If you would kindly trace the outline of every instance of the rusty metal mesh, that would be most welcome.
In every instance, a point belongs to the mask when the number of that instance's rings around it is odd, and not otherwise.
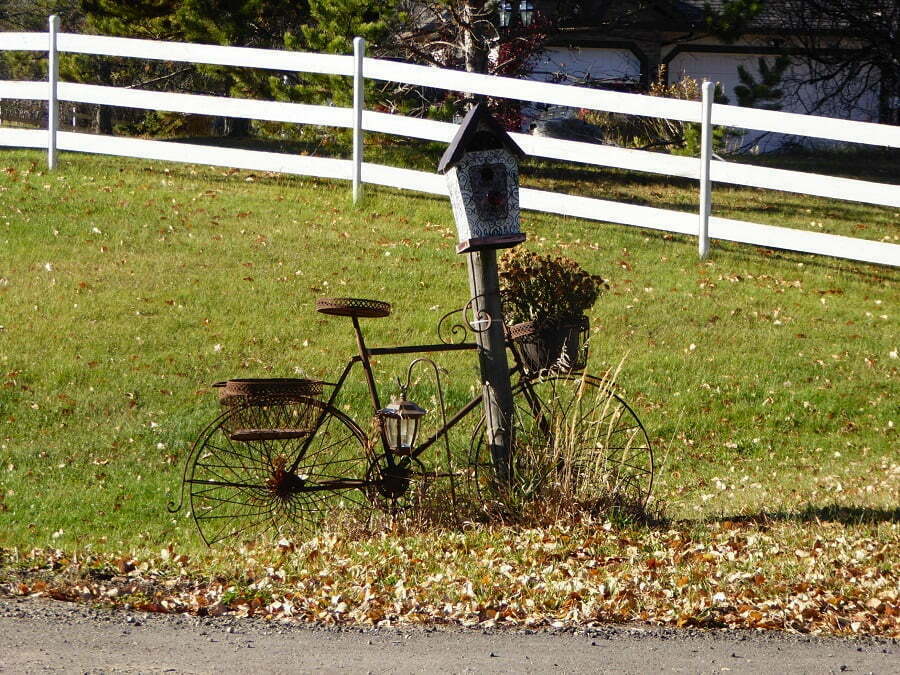
[[[351,298],[319,298],[316,302],[316,311],[331,315],[364,318],[379,318],[388,316],[391,311],[390,303],[371,299]]]

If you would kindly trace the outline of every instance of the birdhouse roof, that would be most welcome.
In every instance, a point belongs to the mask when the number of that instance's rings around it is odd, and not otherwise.
[[[458,163],[466,153],[483,150],[504,149],[520,159],[526,155],[490,113],[484,103],[479,103],[471,109],[463,120],[456,134],[440,160],[438,168],[438,173],[444,173]]]

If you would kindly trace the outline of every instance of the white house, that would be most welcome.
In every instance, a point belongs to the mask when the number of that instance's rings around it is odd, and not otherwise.
[[[634,90],[644,88],[655,79],[661,65],[667,66],[665,71],[669,84],[686,76],[720,83],[731,104],[738,104],[733,88],[740,83],[737,67],[742,66],[758,78],[758,60],[763,57],[770,66],[779,55],[795,55],[800,52],[778,15],[778,0],[770,0],[765,10],[751,22],[745,34],[733,43],[709,36],[702,24],[704,0],[653,0],[637,15],[621,21],[611,21],[599,8],[600,2],[583,2],[580,21],[563,28],[549,40],[547,48],[530,63],[530,78],[587,86]],[[868,121],[879,121],[879,87],[863,83],[823,102],[823,88],[809,84],[807,65],[797,58],[785,72],[780,87],[785,95],[778,102],[781,110]],[[793,139],[777,134],[762,135],[752,132],[734,142],[738,145],[756,145],[762,150],[772,150]],[[522,110],[526,129],[538,118],[573,114],[569,111],[529,108]],[[606,17],[597,25],[591,25],[591,16]],[[723,4],[723,0],[705,0],[714,8]],[[537,11],[549,3],[536,2]],[[591,5],[599,5],[596,13],[591,11]]]

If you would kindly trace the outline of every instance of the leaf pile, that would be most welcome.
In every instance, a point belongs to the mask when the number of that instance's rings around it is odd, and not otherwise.
[[[627,529],[610,523],[517,530],[511,528],[475,529],[462,532],[371,533],[364,538],[322,534],[299,545],[284,539],[275,544],[222,551],[191,559],[169,547],[153,554],[108,557],[50,549],[3,553],[2,592],[20,596],[48,596],[62,600],[100,602],[142,611],[247,616],[289,621],[384,626],[431,623],[486,627],[589,627],[605,623],[634,622],[673,626],[773,629],[816,634],[900,636],[900,533],[896,522],[868,527],[821,523],[800,533],[796,525],[780,523],[757,524],[725,521],[704,527],[678,525],[662,529]]]

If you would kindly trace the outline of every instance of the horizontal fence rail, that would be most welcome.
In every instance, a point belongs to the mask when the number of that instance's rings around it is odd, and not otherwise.
[[[215,109],[219,115],[277,122],[310,124],[348,128],[352,127],[352,109],[337,107],[136,90],[94,85],[59,83],[58,100],[91,104],[108,104],[117,106],[204,115]],[[773,189],[895,207],[900,207],[900,186],[727,162],[716,162],[711,165],[711,181],[744,186]],[[537,157],[696,179],[700,176],[697,163],[694,158],[513,133],[512,136],[527,154]],[[363,128],[367,131],[445,142],[451,140],[457,129],[455,124],[367,111],[363,113]],[[42,82],[0,81],[0,97],[47,100],[47,85]]]
[[[713,104],[713,116],[714,124],[739,128],[743,128],[854,143],[859,143],[900,148],[900,127],[882,124],[777,111],[772,111],[719,104]]]
[[[37,51],[46,51],[48,48],[48,33],[18,32],[2,32],[0,35],[0,50]]]
[[[0,129],[0,145],[29,148],[42,149],[46,149],[47,145],[47,135],[45,131],[26,129]]]
[[[352,75],[352,57],[339,55],[187,43],[64,33],[58,33],[57,51],[63,52],[169,61],[180,61],[216,65],[256,68],[284,71],[299,71],[325,74]],[[48,39],[46,33],[0,33],[0,50],[47,51]]]
[[[107,136],[69,132],[59,132],[59,148],[63,150],[187,163],[200,163],[265,172],[284,173],[336,179],[349,179],[351,174],[351,162],[347,160],[257,151],[251,151],[194,144]]]
[[[362,110],[361,95],[353,108],[173,93],[61,82],[0,81],[0,99],[51,100],[122,107],[356,129],[355,139],[362,130],[446,143],[456,134],[457,124]],[[357,176],[367,183],[446,196],[445,178],[430,173],[363,162],[359,152],[353,161],[58,131],[0,128],[0,145],[77,151],[350,180]],[[719,161],[710,162],[706,173],[696,158],[513,133],[513,137],[528,155],[547,159],[661,174],[703,181],[777,190],[900,208],[900,185],[895,185]],[[701,103],[477,74],[363,57],[361,47],[356,59],[358,77],[543,103],[701,123]],[[0,50],[53,51],[51,36],[56,37],[55,51],[350,76],[354,74],[354,56],[167,42],[53,32],[49,33],[0,33]],[[721,218],[701,214],[701,239],[707,229],[710,238],[900,267],[900,245]],[[900,148],[900,127],[715,104],[711,105],[711,124]],[[522,188],[521,206],[532,210],[697,236],[698,214]]]
[[[543,103],[611,112],[660,117],[689,122],[700,122],[699,109],[694,102],[636,94],[630,94],[490,75],[472,73],[377,59],[365,59],[366,77],[386,81],[393,81],[428,87]]]

